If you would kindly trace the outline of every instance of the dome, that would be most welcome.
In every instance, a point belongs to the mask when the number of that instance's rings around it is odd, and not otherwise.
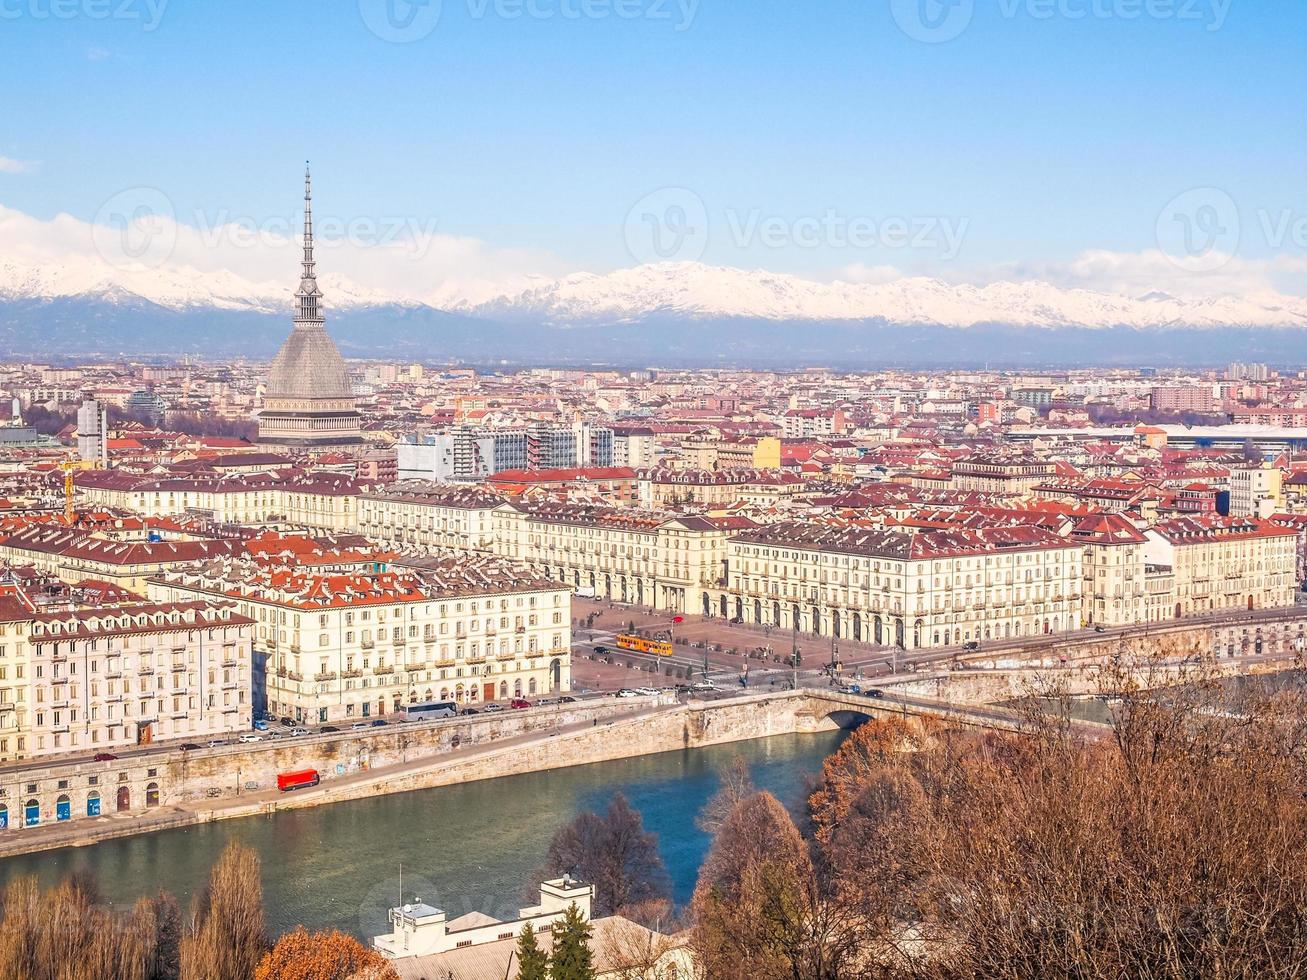
[[[344,359],[322,325],[299,323],[282,346],[272,363],[267,382],[266,399],[354,399],[354,394]]]

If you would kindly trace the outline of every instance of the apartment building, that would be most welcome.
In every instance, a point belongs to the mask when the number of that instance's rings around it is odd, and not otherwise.
[[[570,687],[570,597],[568,588],[521,564],[483,557],[423,563],[422,569],[325,574],[239,562],[215,563],[160,577],[150,583],[150,596],[159,600],[233,601],[255,624],[254,642],[262,672],[254,681],[267,710],[303,722],[355,721],[399,711],[403,705],[443,699],[465,704],[567,691]]]
[[[1000,527],[971,530],[954,529],[908,533],[893,529],[781,523],[744,531],[728,541],[728,581],[712,603],[709,613],[817,635],[896,645],[908,649],[1052,633],[1080,626],[1083,547],[1036,527]]]
[[[1117,514],[1098,514],[1080,520],[1070,529],[1069,540],[1084,547],[1083,562],[1084,582],[1081,591],[1082,603],[1081,620],[1084,625],[1123,625],[1144,622],[1147,616],[1147,604],[1145,547],[1148,538],[1128,520]]]
[[[549,502],[504,504],[495,511],[495,548],[502,557],[527,563],[587,594],[676,612],[695,611],[706,606],[708,591],[722,582],[729,533],[752,524],[744,520],[682,516],[656,511]]]
[[[142,518],[188,516],[204,517],[219,523],[244,524],[284,523],[329,531],[354,531],[358,522],[354,508],[362,486],[350,478],[321,474],[284,479],[271,478],[264,474],[209,476],[191,478],[157,479],[118,471],[77,473],[74,483],[81,500],[92,506],[127,510]]]
[[[799,475],[778,470],[759,470],[751,468],[733,468],[713,471],[700,469],[686,470],[660,469],[642,471],[639,475],[639,496],[641,506],[652,509],[696,505],[711,507],[725,507],[738,502],[769,506],[798,495],[804,486]]]
[[[1174,590],[1171,596],[1173,618],[1226,610],[1270,608],[1293,605],[1296,576],[1296,530],[1253,518],[1207,516],[1177,518],[1154,525],[1146,531],[1145,559],[1149,565],[1170,570],[1174,577]]]
[[[397,445],[397,463],[399,476],[404,479],[452,480],[465,481],[481,479],[505,470],[528,469],[556,469],[614,465],[614,434],[612,429],[583,422],[562,426],[538,421],[518,428],[488,428],[463,425],[441,432],[415,434]]]
[[[493,549],[493,512],[504,500],[500,497],[475,488],[417,480],[399,482],[383,490],[363,495],[358,501],[358,529],[360,533],[394,546],[404,546],[429,550],[448,549],[469,553],[490,553]]]
[[[252,620],[238,614],[233,603],[157,602],[108,607],[37,611],[11,597],[4,603],[0,629],[0,758],[7,761],[68,752],[106,750],[177,738],[204,739],[248,729],[251,722]]]
[[[1265,464],[1260,466],[1235,467],[1230,472],[1229,481],[1230,501],[1229,512],[1231,516],[1240,517],[1268,518],[1284,507],[1283,473],[1278,467]]]
[[[67,582],[74,583],[87,579],[103,580],[134,592],[143,592],[146,579],[164,570],[178,565],[239,553],[243,547],[242,542],[227,540],[193,540],[159,541],[117,540],[60,525],[37,524],[0,537],[0,560],[19,565],[25,564],[57,576]]]
[[[1031,455],[1007,455],[988,453],[977,453],[955,462],[952,467],[952,489],[976,491],[987,493],[1019,495],[1033,487],[1045,482],[1057,472],[1053,462]]]

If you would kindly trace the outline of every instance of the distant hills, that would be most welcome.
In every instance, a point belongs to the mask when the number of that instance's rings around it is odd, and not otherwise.
[[[1307,358],[1307,300],[1276,295],[1188,300],[1154,292],[1135,298],[1030,282],[997,282],[980,288],[915,277],[882,285],[814,282],[791,276],[690,263],[665,263],[539,282],[484,302],[447,301],[437,305],[386,296],[344,280],[323,277],[329,328],[347,356],[573,364],[924,366],[960,365],[1197,364],[1243,359],[1283,362]],[[210,354],[268,357],[290,329],[290,287],[183,269],[117,269],[101,263],[33,268],[0,262],[0,353],[17,356]]]

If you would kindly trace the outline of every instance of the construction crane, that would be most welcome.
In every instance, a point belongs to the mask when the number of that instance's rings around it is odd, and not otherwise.
[[[65,498],[64,517],[66,523],[72,525],[76,518],[74,503],[74,475],[75,465],[72,460],[65,460],[59,464],[64,473],[64,494]]]
[[[77,516],[74,503],[75,493],[74,474],[79,470],[97,470],[102,468],[98,461],[84,461],[69,457],[58,464],[64,475],[64,520],[71,526],[76,520]]]

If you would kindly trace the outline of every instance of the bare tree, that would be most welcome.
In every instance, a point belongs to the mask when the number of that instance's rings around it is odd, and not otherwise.
[[[735,756],[727,768],[720,773],[720,784],[718,790],[706,803],[696,818],[696,823],[699,828],[710,834],[715,834],[724,822],[736,804],[752,795],[755,791],[747,762],[740,756]]]
[[[181,941],[181,974],[184,980],[246,980],[252,976],[267,947],[261,886],[259,860],[252,850],[233,841],[227,847],[213,869],[207,887],[196,896],[189,922]]]
[[[603,814],[585,811],[556,833],[549,848],[544,867],[537,875],[542,880],[566,873],[595,886],[594,915],[629,914],[634,918],[646,903],[667,898],[670,881],[658,850],[657,835],[645,830],[641,816],[619,792]]]

